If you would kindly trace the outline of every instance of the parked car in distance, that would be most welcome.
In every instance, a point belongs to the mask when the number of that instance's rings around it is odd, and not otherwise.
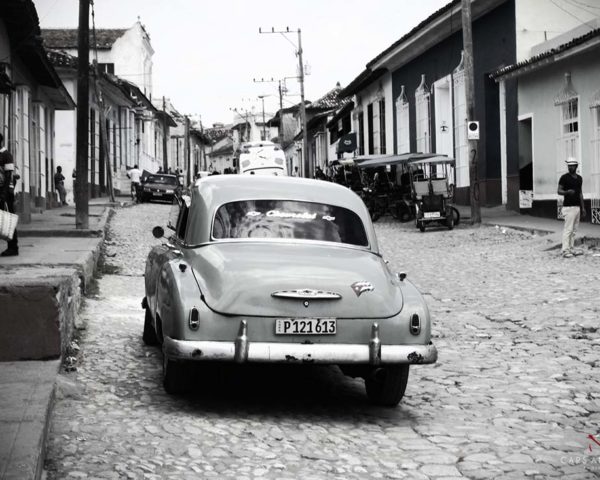
[[[407,383],[410,365],[435,363],[438,351],[431,342],[431,321],[427,305],[416,287],[402,274],[394,273],[381,255],[369,213],[363,201],[351,190],[333,183],[300,178],[251,175],[217,175],[198,180],[187,195],[178,198],[167,225],[172,231],[166,242],[151,249],[146,261],[143,340],[149,345],[161,344],[163,354],[163,386],[168,393],[184,392],[191,386],[187,375],[190,362],[238,362],[336,364],[347,375],[364,378],[368,397],[375,405],[396,406],[403,396]],[[164,228],[157,226],[152,232],[157,239],[165,236]]]
[[[152,174],[147,176],[141,187],[141,202],[147,202],[153,200],[172,201],[176,194],[180,194],[181,188],[177,175],[159,173],[161,174]]]

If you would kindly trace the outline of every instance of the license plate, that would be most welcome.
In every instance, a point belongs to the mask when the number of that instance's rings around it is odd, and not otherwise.
[[[161,193],[155,192],[154,195],[157,196],[163,196],[163,193]]]
[[[439,218],[441,217],[440,212],[424,212],[424,218]]]
[[[280,335],[331,335],[336,333],[336,319],[327,318],[321,319],[314,319],[276,319],[275,326],[275,334]]]

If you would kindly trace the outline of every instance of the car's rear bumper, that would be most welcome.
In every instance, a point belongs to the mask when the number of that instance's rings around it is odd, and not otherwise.
[[[251,362],[341,364],[363,364],[368,365],[391,364],[426,364],[435,363],[437,359],[437,350],[433,344],[423,345],[383,345],[371,342],[367,344],[330,344],[271,343],[243,341],[238,338],[233,342],[209,341],[194,341],[176,340],[165,336],[163,346],[163,353],[169,358],[175,360],[202,361],[227,361],[240,363]]]

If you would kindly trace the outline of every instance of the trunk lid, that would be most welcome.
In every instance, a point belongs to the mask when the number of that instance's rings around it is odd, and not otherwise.
[[[306,243],[233,242],[212,244],[195,249],[188,258],[207,305],[221,314],[247,316],[337,318],[383,318],[395,315],[401,310],[403,303],[402,294],[397,281],[380,257],[370,252],[357,249]]]

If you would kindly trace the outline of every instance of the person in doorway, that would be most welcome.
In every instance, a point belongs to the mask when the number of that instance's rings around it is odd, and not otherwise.
[[[299,175],[298,166],[294,166],[294,170],[292,174],[293,177],[299,177]]]
[[[564,217],[564,223],[561,250],[563,257],[567,258],[582,254],[582,251],[574,249],[574,243],[575,235],[580,219],[585,218],[586,213],[584,205],[584,200],[582,192],[582,177],[577,174],[578,160],[570,156],[566,161],[568,172],[561,176],[559,180],[558,189],[557,193],[564,197],[562,212]]]
[[[54,182],[55,188],[59,195],[61,205],[65,206],[68,205],[66,201],[66,191],[64,185],[65,176],[62,173],[62,169],[61,165],[56,167],[56,172],[54,175]]]
[[[128,178],[130,178],[131,182],[131,194],[132,200],[139,201],[141,192],[141,186],[140,182],[141,180],[142,172],[136,163],[133,168],[128,171],[127,174]]]
[[[14,200],[15,202],[15,184],[19,177],[16,173],[14,162],[11,154],[4,145],[4,137],[0,133],[0,208],[4,208],[5,204],[10,213],[15,213]],[[7,242],[7,249],[0,254],[3,257],[19,255],[17,231],[15,230],[13,238]]]

